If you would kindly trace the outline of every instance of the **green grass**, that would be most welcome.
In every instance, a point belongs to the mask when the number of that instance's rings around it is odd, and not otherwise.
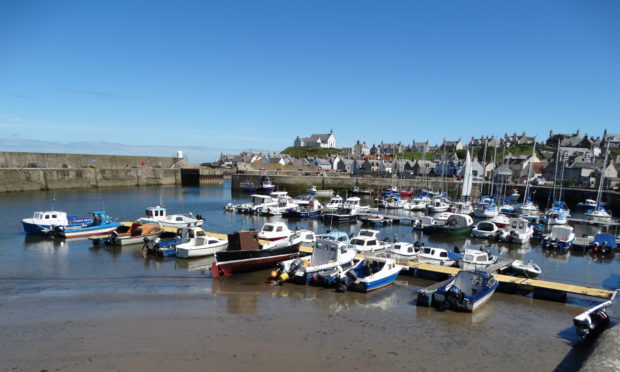
[[[291,146],[280,152],[283,154],[287,154],[291,156],[298,157],[323,157],[331,155],[344,155],[345,153],[338,149],[329,148],[309,147],[297,147]]]

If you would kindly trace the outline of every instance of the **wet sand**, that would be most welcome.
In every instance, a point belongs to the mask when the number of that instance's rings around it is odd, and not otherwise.
[[[446,312],[415,306],[414,293],[425,281],[405,277],[392,286],[369,294],[348,293],[342,294],[323,289],[290,285],[276,287],[260,282],[260,275],[214,281],[213,287],[205,278],[205,292],[172,294],[146,293],[123,294],[105,293],[75,296],[23,296],[1,301],[0,306],[0,350],[3,370],[71,370],[228,370],[232,371],[309,369],[377,371],[382,370],[457,371],[525,371],[575,370],[581,366],[585,353],[571,347],[577,339],[571,324],[572,317],[583,310],[579,307],[497,293],[485,307],[473,314]]]

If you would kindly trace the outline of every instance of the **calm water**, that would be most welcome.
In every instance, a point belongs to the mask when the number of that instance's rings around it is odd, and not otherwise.
[[[34,211],[54,208],[78,215],[86,215],[90,210],[104,209],[114,218],[124,222],[141,216],[145,207],[163,202],[170,213],[187,213],[202,214],[206,219],[205,230],[228,233],[242,229],[259,228],[270,218],[236,214],[222,211],[227,202],[244,202],[247,197],[242,194],[231,195],[230,182],[222,187],[200,188],[160,188],[112,189],[2,194],[0,198],[0,225],[5,227],[0,232],[0,290],[4,295],[13,296],[40,294],[45,295],[89,291],[117,291],[130,293],[136,291],[209,291],[211,280],[206,278],[204,270],[211,262],[210,258],[189,260],[145,258],[140,255],[138,245],[121,248],[93,246],[89,240],[62,242],[24,235],[19,219],[31,216]],[[575,252],[562,255],[544,253],[538,241],[534,240],[530,245],[518,246],[504,245],[476,239],[425,235],[412,230],[410,226],[394,224],[380,229],[385,237],[411,241],[420,240],[430,245],[452,249],[453,246],[483,248],[503,258],[530,259],[541,265],[544,279],[611,289],[620,287],[620,255],[603,258]],[[330,226],[316,220],[289,221],[289,225],[325,232]],[[360,224],[342,223],[331,227],[352,233],[360,229]],[[577,234],[595,234],[598,228],[577,225]]]

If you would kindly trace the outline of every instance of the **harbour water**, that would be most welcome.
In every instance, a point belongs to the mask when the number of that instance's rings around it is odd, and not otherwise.
[[[392,369],[444,370],[458,365],[460,370],[573,370],[579,367],[589,351],[573,331],[572,320],[590,301],[570,299],[567,304],[538,300],[523,296],[497,293],[483,309],[471,315],[414,306],[416,290],[434,282],[402,275],[393,286],[368,294],[348,293],[290,284],[274,287],[265,281],[269,270],[213,281],[206,272],[213,258],[191,260],[143,257],[138,246],[117,247],[95,246],[88,240],[62,242],[24,235],[19,220],[38,210],[62,210],[79,216],[101,208],[122,222],[142,216],[145,207],[162,203],[170,213],[192,212],[206,217],[205,230],[224,233],[261,227],[269,218],[223,212],[226,203],[247,201],[243,194],[232,194],[228,181],[223,187],[106,189],[2,194],[0,200],[0,342],[3,368],[8,370],[104,368],[126,370],[129,366],[159,370],[179,367],[194,368],[208,362],[211,367],[232,367],[233,371],[254,367],[279,369],[289,366],[329,369],[345,368],[364,370]],[[542,279],[610,289],[620,288],[620,255],[604,258],[575,253],[560,255],[543,252],[537,239],[527,246],[512,246],[464,237],[428,236],[412,230],[411,226],[395,224],[380,228],[382,236],[442,247],[483,248],[503,258],[534,260],[543,269]],[[353,233],[360,229],[360,223],[329,226],[317,220],[288,221],[290,227],[308,228],[320,233],[333,228]],[[600,227],[576,226],[577,235],[594,235]]]

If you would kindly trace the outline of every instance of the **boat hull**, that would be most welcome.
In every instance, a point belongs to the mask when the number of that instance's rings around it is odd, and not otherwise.
[[[212,263],[212,274],[214,278],[221,276],[231,276],[236,273],[246,272],[273,267],[278,262],[299,257],[299,243],[293,245],[277,248],[250,250],[220,251],[215,253],[216,262]]]
[[[63,231],[60,235],[60,237],[67,239],[83,238],[96,235],[104,234],[115,230],[122,224],[118,223],[114,223],[106,226],[92,227],[73,229],[67,229]]]

